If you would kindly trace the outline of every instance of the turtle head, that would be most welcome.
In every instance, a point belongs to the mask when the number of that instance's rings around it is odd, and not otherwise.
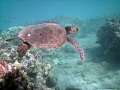
[[[66,35],[69,34],[75,33],[79,31],[79,28],[76,26],[67,26],[66,28],[65,26],[66,34]]]

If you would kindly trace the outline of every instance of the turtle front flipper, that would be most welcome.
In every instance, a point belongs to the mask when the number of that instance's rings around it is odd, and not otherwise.
[[[70,37],[67,37],[67,41],[71,44],[72,44],[72,45],[78,53],[80,58],[81,58],[82,61],[84,61],[84,53],[82,48],[76,40]]]
[[[18,47],[18,51],[17,49],[18,55],[19,57],[23,57],[26,53],[28,49],[29,49],[31,45],[25,42],[23,42],[19,44]]]

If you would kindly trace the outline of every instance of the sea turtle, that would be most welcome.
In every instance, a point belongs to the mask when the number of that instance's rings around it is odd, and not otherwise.
[[[19,57],[23,57],[26,53],[28,49],[32,46],[34,46],[38,48],[47,48],[45,49],[57,48],[63,45],[66,41],[70,43],[75,49],[78,53],[80,58],[81,58],[82,61],[84,61],[84,53],[82,48],[76,40],[70,37],[66,37],[67,33],[68,34],[74,33],[79,31],[79,28],[76,26],[70,26],[64,27],[54,22],[50,21],[43,21],[38,23],[41,23],[37,25],[30,25],[24,28],[20,31],[18,36],[13,38],[8,39],[5,41],[10,41],[14,39],[20,39],[24,41],[25,42],[20,43],[18,46],[18,51],[17,49],[18,55]]]

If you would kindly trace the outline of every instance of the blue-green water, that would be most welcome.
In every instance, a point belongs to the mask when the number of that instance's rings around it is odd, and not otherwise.
[[[30,22],[34,22],[42,20],[51,19],[58,15],[73,16],[79,17],[79,18],[83,19],[87,19],[101,15],[106,14],[108,14],[116,12],[120,12],[120,0],[0,0],[0,28],[4,29],[8,29],[7,28],[19,25],[23,23]]]
[[[50,88],[55,88],[55,90],[109,90],[113,89],[116,90],[120,90],[120,47],[119,49],[120,43],[120,4],[120,0],[0,0],[0,59],[12,64],[17,60],[22,66],[22,70],[28,73],[27,75],[31,77],[29,85],[37,88],[31,90],[41,90],[41,83],[45,86],[47,81],[46,80],[47,75],[44,77],[45,72],[51,76],[51,81],[46,85]],[[23,58],[18,58],[17,47],[18,49],[18,44],[23,41],[18,40],[14,40],[10,42],[4,41],[9,38],[15,37],[18,35],[19,31],[23,29],[26,25],[36,24],[37,21],[41,21],[43,20],[52,20],[61,25],[66,26],[78,26],[80,30],[79,32],[73,34],[67,35],[73,38],[81,45],[84,52],[85,58],[84,62],[81,62],[79,56],[70,43],[65,42],[61,47],[53,49],[44,49],[32,47],[29,50]],[[50,71],[52,71],[56,74],[52,75],[45,71],[46,64],[49,64]],[[33,74],[32,70],[36,70],[37,67],[37,76]],[[106,18],[116,18],[114,19],[108,19]],[[78,87],[80,89],[74,89]],[[43,63],[43,67],[41,66]],[[43,71],[43,73],[40,72]],[[43,90],[47,89],[42,89]]]

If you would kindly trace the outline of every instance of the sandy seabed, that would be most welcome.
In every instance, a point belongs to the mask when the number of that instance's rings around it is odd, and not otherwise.
[[[62,60],[62,64],[58,65],[55,65],[53,68],[58,76],[57,88],[58,87],[59,87],[63,90],[65,90],[66,87],[73,86],[81,89],[82,90],[120,90],[120,69],[115,69],[112,65],[112,68],[110,64],[108,61],[104,60],[103,55],[103,51],[100,45],[99,45],[95,43],[97,39],[95,33],[90,33],[92,34],[88,34],[86,38],[76,39],[80,43],[84,50],[85,56],[85,60],[82,65],[77,64],[77,62],[79,59],[77,56],[77,53],[73,54],[76,56],[75,58],[69,56],[64,60]],[[55,59],[54,62],[58,62],[59,60]]]

